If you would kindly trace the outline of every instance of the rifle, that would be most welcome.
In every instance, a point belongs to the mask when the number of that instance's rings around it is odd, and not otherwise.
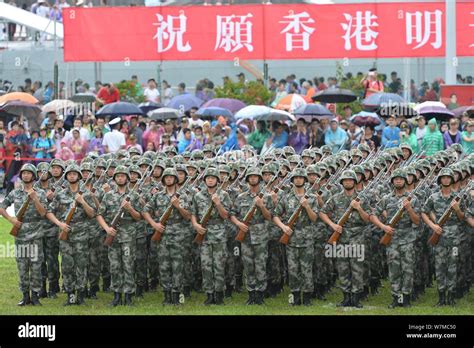
[[[203,216],[200,221],[200,225],[205,228],[207,225],[210,219],[214,209],[214,204],[211,199],[211,202],[207,209],[205,214]],[[200,234],[198,233],[193,241],[198,244],[202,244],[202,242],[204,238],[204,234]],[[216,191],[216,194],[218,194],[224,185],[228,180],[228,178],[226,178],[226,179],[220,186]]]
[[[169,219],[173,210],[173,204],[172,206],[171,202],[160,218],[160,223],[164,226],[166,226],[167,222]],[[192,178],[189,177],[179,190],[177,190],[171,198],[174,197],[179,198],[183,191],[185,191],[184,189]],[[151,239],[151,240],[156,242],[159,243],[161,239],[162,235],[162,233],[157,230],[156,229]]]
[[[19,222],[22,222],[25,214],[29,206],[31,200],[29,196],[28,196],[26,200],[22,205],[19,210],[17,215],[16,218]],[[19,231],[21,227],[18,227],[14,225],[11,230],[9,234],[15,237],[17,236]]]
[[[249,226],[250,222],[255,214],[257,207],[256,203],[253,203],[252,207],[249,209],[244,218],[243,223],[248,226]],[[258,194],[258,198],[263,198],[264,194],[264,192],[270,188],[273,183],[278,177],[278,175],[275,175],[267,184]],[[242,242],[245,238],[246,232],[240,229],[235,239],[237,241]]]
[[[441,217],[437,220],[437,225],[442,226],[447,222],[451,215],[453,210],[451,206],[446,209],[446,210]],[[460,202],[460,201],[463,197],[472,187],[472,182],[468,185],[466,185],[464,189],[459,192],[453,200],[453,201]],[[438,243],[441,235],[436,233],[437,232],[433,232],[431,236],[428,240],[428,243],[432,246],[436,246]]]

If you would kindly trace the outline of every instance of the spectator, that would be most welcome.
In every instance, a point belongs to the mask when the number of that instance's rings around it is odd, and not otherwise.
[[[140,144],[140,147],[143,142],[143,130],[139,127],[138,118],[137,116],[132,116],[130,119],[130,134],[134,134],[136,138],[137,144]]]
[[[464,151],[466,154],[470,154],[474,153],[474,121],[467,121],[465,129],[462,134],[462,144]]]
[[[206,85],[205,85],[203,81],[199,81],[196,86],[195,91],[195,96],[205,102],[209,99],[204,91]]]
[[[178,142],[177,140],[176,133],[174,129],[174,124],[173,120],[169,119],[167,120],[166,121],[164,127],[164,134],[170,135],[169,136],[170,140],[173,146],[176,146]]]
[[[88,152],[95,152],[99,155],[101,155],[105,153],[105,151],[103,143],[103,133],[101,129],[101,128],[96,126],[94,129],[94,136],[90,142],[88,148]]]
[[[259,120],[261,121],[257,121],[257,129],[248,136],[247,143],[250,145],[255,149],[256,149],[257,153],[260,153],[264,145],[266,140],[272,135],[270,131],[267,128],[266,122]]]
[[[445,147],[446,148],[450,147],[452,144],[457,143],[461,143],[461,133],[459,130],[459,120],[455,118],[454,118],[449,121],[449,129],[445,132],[443,134],[444,143]]]
[[[166,107],[168,105],[170,101],[173,97],[173,92],[171,87],[169,83],[165,80],[163,82],[163,103]]]
[[[398,94],[399,90],[401,86],[401,82],[398,77],[396,71],[393,71],[391,74],[391,82],[388,87],[390,92],[396,94]]]
[[[120,122],[120,116],[108,122],[112,129],[112,131],[104,135],[103,143],[104,147],[106,153],[114,153],[121,149],[124,149],[126,145],[125,136],[123,133],[119,132]]]
[[[101,134],[104,135],[109,132],[110,132],[110,130],[105,124],[105,119],[103,118],[97,118],[96,121],[96,127],[97,127],[101,130]]]
[[[148,86],[144,90],[143,94],[148,102],[160,103],[161,99],[159,90],[157,89],[157,85],[156,80],[152,78],[147,81]]]
[[[422,140],[422,147],[425,152],[425,156],[430,156],[444,149],[444,142],[443,137],[441,133],[438,129],[437,123],[435,118],[432,118],[428,123],[428,127],[425,135]]]
[[[68,147],[72,150],[74,155],[74,159],[79,163],[85,156],[86,152],[88,148],[88,141],[84,140],[80,137],[80,133],[78,129],[73,129],[72,133],[72,137],[73,138],[68,141]]]
[[[416,116],[417,126],[415,130],[415,134],[417,139],[418,144],[418,148],[421,149],[422,144],[422,140],[426,133],[426,121],[424,117],[424,116],[421,115],[417,117]]]
[[[307,147],[309,142],[308,135],[308,128],[306,123],[304,119],[300,117],[297,121],[296,125],[297,127],[295,131],[291,133],[288,139],[288,145],[293,147],[296,154],[301,154],[303,150]]]
[[[366,98],[375,93],[383,92],[384,90],[384,86],[382,82],[378,80],[377,75],[377,71],[375,68],[371,68],[373,69],[370,69],[367,75],[361,80],[361,84],[363,85],[364,90],[364,94],[363,98]]]
[[[55,156],[55,158],[60,159],[64,161],[66,161],[74,159],[74,154],[72,150],[68,147],[67,141],[63,139],[63,140],[60,141],[60,148],[57,152]]]
[[[203,137],[207,139],[207,143],[211,143],[212,141],[212,133],[210,123],[207,121],[205,121],[202,126],[203,130]]]
[[[278,121],[274,121],[272,124],[272,136],[268,137],[265,143],[267,147],[273,146],[275,148],[282,148],[286,146],[287,146],[288,138],[288,134],[289,133],[284,130],[283,124]]]
[[[189,124],[189,120],[187,117],[183,117],[181,120],[181,123],[180,128],[176,137],[178,142],[182,140],[184,137],[183,129],[190,128]]]
[[[207,144],[207,139],[203,136],[202,127],[198,126],[197,125],[194,129],[194,136],[192,141],[192,145],[190,151],[198,150],[202,150],[203,146]]]
[[[126,140],[128,138],[129,132],[129,125],[127,121],[126,120],[122,120],[120,123],[120,132],[122,132],[125,136]]]
[[[88,130],[82,127],[83,123],[81,118],[77,116],[74,120],[73,124],[73,128],[71,131],[67,131],[64,137],[66,141],[68,141],[72,139],[72,130],[77,129],[79,132],[82,140],[88,141],[90,135]]]
[[[282,79],[279,82],[278,88],[273,102],[271,104],[272,107],[274,107],[278,104],[281,99],[288,95],[288,94],[286,90],[286,81]]]
[[[96,101],[103,105],[104,105],[120,101],[120,95],[118,90],[114,85],[110,83],[106,83],[102,87],[97,94]]]
[[[186,90],[186,86],[184,82],[182,82],[178,84],[178,93],[179,95],[183,94],[187,94],[188,92]]]
[[[444,121],[442,121],[441,124],[440,128],[440,132],[443,134],[449,130],[449,127],[448,122]]]
[[[320,147],[324,145],[324,133],[319,126],[319,122],[320,123],[318,119],[313,119],[310,126],[309,133],[309,146],[316,147]]]
[[[141,153],[139,154],[143,154],[143,149],[141,145],[137,142],[137,138],[134,134],[130,134],[128,138],[128,141],[127,150],[131,148],[136,148]]]
[[[153,142],[148,142],[146,148],[145,152],[146,151],[149,151],[156,152],[156,148]]]
[[[380,146],[380,142],[379,137],[375,134],[375,130],[373,126],[369,125],[364,127],[364,134],[361,139],[361,144],[367,144],[370,148],[371,150],[375,150],[379,148]]]
[[[5,161],[6,153],[3,141],[2,143],[1,141],[0,144],[0,193],[3,193],[4,184],[5,184],[6,160]]]
[[[334,154],[338,152],[343,149],[344,144],[346,144],[348,137],[347,133],[343,129],[339,127],[339,122],[334,119],[330,121],[330,128],[326,131],[325,136],[325,144],[331,147],[332,153]]]
[[[45,158],[51,159],[56,151],[56,147],[54,143],[47,135],[47,129],[45,125],[40,128],[40,133],[38,138],[33,142],[32,147],[32,151],[36,159],[47,159]]]
[[[319,91],[322,91],[328,88],[326,84],[323,82],[325,81],[324,77],[320,77],[318,81],[318,83],[317,87]]]
[[[398,147],[400,143],[400,128],[396,126],[396,119],[395,115],[390,115],[388,119],[387,120],[388,127],[385,127],[382,132],[382,145],[383,145],[387,148],[389,148]]]
[[[151,120],[149,124],[149,129],[144,132],[143,137],[143,141],[147,148],[148,147],[148,143],[152,142],[154,146],[155,149],[159,149],[161,141],[161,137],[164,132],[164,130],[163,129],[158,127],[157,123],[155,120]]]
[[[349,127],[347,131],[348,136],[349,148],[352,148],[357,146],[360,142],[363,135],[363,130],[354,123],[350,121],[349,126]]]
[[[4,144],[5,142],[5,138],[7,134],[7,133],[4,127],[4,123],[3,120],[0,120],[0,142]]]
[[[343,114],[341,115],[341,119],[343,119],[347,121],[352,117],[352,109],[350,105],[345,105],[343,109]]]
[[[180,154],[186,151],[190,151],[190,150],[192,147],[191,140],[192,142],[192,137],[191,130],[188,128],[184,128],[186,129],[183,129],[184,138],[178,143],[178,153]]]
[[[226,140],[225,135],[225,129],[223,129],[221,124],[217,123],[212,129],[213,134],[212,139],[212,144],[216,147],[217,147],[225,143]]]
[[[447,106],[448,109],[451,110],[455,109],[459,107],[459,104],[457,102],[457,95],[453,93],[453,94],[450,95],[450,102]]]
[[[400,124],[400,144],[406,144],[410,145],[411,149],[412,149],[413,153],[418,153],[419,149],[418,142],[415,134],[412,130],[412,126],[408,124],[408,122],[403,120]]]
[[[176,143],[175,143],[172,141],[171,140],[170,134],[164,133],[161,137],[161,143],[159,147],[158,148],[157,147],[158,151],[163,151],[165,147],[170,146],[176,147]]]
[[[189,124],[192,129],[195,126],[201,126],[202,128],[204,121],[198,117],[200,116],[196,114],[196,113],[198,109],[199,108],[193,107],[189,110],[190,117],[192,118],[188,121],[190,122]]]

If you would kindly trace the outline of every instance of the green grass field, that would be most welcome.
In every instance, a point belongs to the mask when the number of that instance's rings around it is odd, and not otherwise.
[[[82,314],[95,315],[130,315],[134,314],[143,315],[391,315],[395,314],[420,315],[474,315],[474,296],[472,292],[461,300],[458,299],[456,307],[447,307],[437,308],[432,306],[438,300],[435,288],[428,289],[426,294],[419,299],[412,308],[391,310],[386,307],[391,300],[389,285],[385,282],[379,294],[363,302],[364,309],[342,309],[335,306],[342,298],[341,292],[335,288],[327,297],[327,301],[313,301],[313,306],[309,307],[300,306],[296,307],[290,307],[287,302],[288,292],[281,294],[275,299],[266,299],[266,306],[245,306],[246,293],[234,294],[233,299],[226,299],[226,306],[204,306],[205,295],[193,293],[191,298],[183,305],[178,307],[161,305],[163,297],[162,292],[146,293],[144,299],[135,300],[135,307],[123,307],[109,308],[108,304],[112,298],[112,293],[98,293],[98,300],[86,300],[86,305],[82,306],[63,307],[66,297],[64,293],[59,294],[58,299],[41,299],[43,307],[35,307],[31,306],[21,307],[15,306],[21,297],[18,287],[18,278],[16,264],[14,258],[1,258],[0,263],[0,314],[5,315],[78,315]],[[4,219],[0,218],[0,246],[15,242],[9,234],[10,226]]]

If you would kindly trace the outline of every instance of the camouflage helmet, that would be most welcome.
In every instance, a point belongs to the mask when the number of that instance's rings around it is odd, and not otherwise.
[[[146,169],[149,169],[153,164],[152,160],[150,158],[142,156],[140,160],[137,163],[137,164],[140,168],[142,165],[146,165],[149,167]]]
[[[198,163],[194,161],[190,161],[188,162],[184,165],[188,168],[191,167],[197,170],[198,169],[199,169]]]
[[[97,158],[94,162],[96,168],[104,168],[104,170],[107,166],[107,161],[102,158]]]
[[[253,175],[257,175],[260,179],[261,181],[262,179],[262,174],[258,167],[251,167],[253,168],[249,168],[246,173],[245,180],[248,181],[249,176]]]
[[[181,155],[177,155],[173,157],[173,160],[175,164],[183,164],[184,162],[184,157]]]
[[[180,155],[182,155],[184,159],[188,159],[191,158],[192,154],[190,151],[185,151]]]
[[[455,178],[452,169],[448,168],[442,168],[439,173],[437,179],[437,183],[440,184],[442,176],[448,176],[452,178],[452,182],[450,183],[454,183]]]
[[[224,156],[217,156],[215,159],[216,163],[219,164],[225,164],[223,165],[227,164],[227,161]]]
[[[241,149],[241,151],[245,152],[246,151],[254,153],[255,151],[253,147],[254,146],[252,146],[248,144],[246,145],[244,145]]]
[[[324,154],[328,154],[328,155],[332,154],[332,150],[330,146],[328,145],[323,145],[321,148],[321,152]]]
[[[130,178],[129,171],[127,167],[125,166],[119,165],[121,166],[117,166],[114,172],[113,179],[115,179],[116,175],[121,174],[125,174],[127,177],[129,181]]]
[[[312,159],[316,158],[315,157],[315,153],[311,150],[309,149],[305,149],[305,151],[304,149],[301,155],[301,158],[306,157],[310,157]]]
[[[460,154],[463,153],[463,149],[462,145],[458,143],[455,143],[451,145],[448,149],[448,150],[452,150],[455,151]]]
[[[320,148],[316,147],[311,149],[314,155],[315,158],[318,154],[320,157],[320,159],[323,155],[323,153]]]
[[[362,152],[367,152],[369,154],[371,152],[370,147],[366,144],[359,144],[357,147],[358,150]]]
[[[79,177],[79,179],[83,179],[82,178],[81,168],[75,163],[70,165],[66,168],[65,175],[66,178],[69,172],[74,172],[78,173]]]
[[[342,184],[343,180],[349,179],[354,180],[355,183],[357,183],[357,177],[356,173],[352,170],[345,170],[342,174],[339,180],[339,183]]]
[[[94,171],[94,167],[92,163],[90,162],[85,162],[87,163],[82,163],[80,167],[80,171],[83,172],[81,171],[86,171],[93,172]]]
[[[176,164],[175,169],[178,173],[180,171],[185,173],[187,177],[188,174],[188,171],[186,165],[184,164]]]
[[[130,147],[128,150],[128,152],[130,157],[134,155],[141,155],[140,150],[138,148],[134,147]]]
[[[464,174],[463,179],[471,175],[471,168],[468,160],[464,160],[459,163]]]
[[[278,170],[274,170],[277,169],[279,169],[274,167],[273,163],[268,163],[270,164],[265,164],[262,168],[261,172],[262,176],[264,173],[272,173],[270,174],[275,175]]]
[[[34,165],[30,163],[26,163],[25,165],[24,163],[20,170],[20,178],[23,171],[28,171],[32,173],[35,181],[37,178],[37,169]]]
[[[204,176],[204,181],[207,177],[212,176],[216,177],[219,182],[220,182],[220,178],[218,170],[215,168],[214,168],[210,167],[212,168],[207,168],[205,173]]]
[[[283,146],[283,152],[288,159],[288,156],[294,155],[295,153],[295,151],[293,147],[289,146],[285,146],[284,148]]]
[[[161,160],[157,160],[152,163],[153,169],[157,167],[158,167],[162,168],[163,171],[166,167],[166,165],[165,161]],[[168,159],[171,160],[172,162],[172,159]]]
[[[167,158],[163,161],[165,168],[173,168],[175,164],[172,158]]]
[[[398,159],[402,160],[404,155],[403,156],[403,152],[401,148],[400,147],[396,147],[394,148],[393,149],[393,155],[397,157]]]
[[[157,154],[153,151],[146,151],[143,155],[144,158],[147,158],[153,161],[155,159],[156,155]]]
[[[274,148],[273,155],[276,157],[282,156],[284,154],[283,149],[279,148],[276,148],[275,150]]]
[[[98,157],[99,159],[99,154],[95,151],[91,151],[90,153],[89,151],[88,157],[89,157],[93,160],[97,159]]]
[[[413,165],[408,166],[404,167],[407,177],[408,179],[408,175],[413,175],[414,177],[414,181],[418,180],[417,179],[416,167]]]
[[[350,168],[357,174],[360,174],[362,176],[361,180],[365,180],[366,179],[365,174],[364,168],[360,165],[355,165]],[[356,182],[360,182],[359,180]]]
[[[140,179],[142,177],[142,173],[138,165],[131,165],[129,168],[129,173],[132,173],[133,172],[138,174]]]
[[[211,144],[207,144],[203,146],[202,153],[210,152],[214,153],[214,146]]]
[[[84,157],[81,162],[81,164],[86,163],[91,163],[95,160],[89,155],[85,157]]]
[[[127,150],[121,149],[123,150],[118,150],[116,153],[116,157],[117,159],[124,158],[128,158],[129,156],[129,152]]]
[[[356,148],[354,148],[350,150],[350,156],[353,157],[357,156],[358,157],[362,158],[363,156],[362,152],[358,149]]]
[[[231,168],[228,165],[222,164],[218,166],[218,170],[219,172],[223,172],[229,174],[229,176],[231,172]]]
[[[284,166],[287,167],[288,172],[290,169],[290,165],[288,160],[284,159],[283,159],[281,160],[280,161],[280,168]]]
[[[163,150],[163,153],[167,154],[170,153],[174,153],[172,154],[177,155],[178,153],[175,147],[171,145],[167,145],[169,146],[165,146]]]
[[[174,176],[176,180],[175,183],[177,183],[179,179],[178,180],[178,175],[176,170],[173,168],[166,168],[163,172],[161,179],[161,180],[164,185],[164,180],[166,176]]]
[[[51,164],[51,169],[54,166],[58,166],[62,168],[64,171],[66,168],[66,167],[64,163],[61,159],[54,159],[50,162]]]
[[[409,144],[405,143],[400,145],[400,148],[403,152],[403,149],[406,149],[410,151],[410,157],[413,153],[413,150]]]
[[[293,182],[293,179],[296,177],[302,177],[306,180],[304,181],[308,181],[308,179],[306,169],[302,168],[295,168],[290,174],[290,181]]]
[[[107,168],[117,168],[118,166],[119,165],[117,160],[113,159],[109,159],[107,162]]]
[[[393,180],[397,177],[399,177],[403,178],[407,183],[407,174],[404,168],[398,168],[394,170],[390,178],[390,179],[393,184]]]
[[[192,152],[191,159],[194,160],[203,159],[204,157],[203,151],[199,150],[197,150]]]
[[[313,164],[314,165],[309,165],[306,169],[308,177],[310,174],[314,174],[318,175],[319,171],[318,167],[317,166]]]
[[[300,163],[300,156],[295,154],[295,155],[288,156],[287,159],[290,164],[292,163],[296,163],[296,164]]]
[[[431,170],[431,166],[430,162],[426,159],[421,159],[418,163],[426,170],[426,174]]]
[[[458,181],[461,180],[462,180],[463,176],[462,168],[460,167],[459,163],[455,163],[448,167],[453,171],[453,174],[457,173],[458,175]]]
[[[370,172],[372,176],[374,174],[373,170],[375,166],[373,163],[366,162],[362,164],[361,165],[365,172],[366,171]],[[365,176],[367,181],[369,178],[366,176]],[[378,170],[380,170],[379,168]]]
[[[50,166],[48,162],[41,162],[36,165],[38,173],[39,172],[48,172],[48,176],[46,177],[51,177],[51,174],[49,170],[50,168]]]
[[[142,157],[139,155],[134,154],[134,156],[133,154],[130,158],[130,162],[133,164],[137,164],[140,160]]]

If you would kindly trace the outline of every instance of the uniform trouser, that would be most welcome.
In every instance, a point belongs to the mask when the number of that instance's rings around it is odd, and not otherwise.
[[[268,256],[268,243],[266,242],[255,244],[249,244],[244,242],[241,245],[243,266],[247,282],[247,291],[265,291],[267,283],[266,272],[266,267]]]
[[[148,258],[147,256],[148,263],[147,268],[148,266],[148,271],[149,279],[152,281],[158,281],[159,275],[159,268],[158,255],[157,253],[158,251],[155,243],[151,241],[152,234],[148,234],[146,238],[147,238],[148,252]]]
[[[108,250],[109,250],[108,256],[109,256],[111,279],[111,291],[121,293],[134,293],[136,289],[135,276],[136,245],[136,241],[133,240],[128,242],[122,242],[114,241]]]
[[[135,276],[137,286],[145,286],[147,279],[147,243],[146,236],[143,235],[135,239],[136,247]]]
[[[330,260],[326,257],[325,252],[326,241],[321,240],[314,242],[314,252],[313,271],[313,275],[314,283],[315,287],[320,286],[325,286],[328,282],[328,270],[329,266],[328,264]]]
[[[294,247],[287,245],[286,252],[287,253],[288,267],[289,287],[292,292],[300,291],[307,292],[313,292],[314,288],[313,279],[313,269],[314,247],[312,243],[311,245],[303,247]]]
[[[110,274],[110,264],[108,256],[108,247],[102,243],[105,241],[106,236],[105,232],[101,235],[100,252],[100,272],[102,280],[106,279],[110,279],[111,275]]]
[[[267,279],[269,284],[278,285],[281,281],[282,277],[280,260],[281,256],[281,248],[278,239],[272,239],[268,241],[268,246],[267,271]]]
[[[378,230],[372,229],[371,230],[370,244],[369,251],[370,258],[369,275],[369,279],[374,282],[381,279],[382,261],[382,256],[381,252],[380,243],[381,233],[378,233]]]
[[[201,263],[201,245],[193,242],[192,253],[193,276],[194,284],[195,288],[200,288],[202,283],[203,279],[202,280],[203,275]],[[193,237],[193,241],[195,237],[195,235],[194,234]]]
[[[43,237],[43,241],[44,259],[42,266],[42,276],[43,281],[48,280],[49,284],[51,284],[59,281],[60,272],[59,271],[59,240],[57,235],[49,237]]]
[[[99,286],[100,271],[101,261],[101,246],[103,242],[103,235],[99,235],[88,239],[88,249],[89,253],[88,262],[88,281],[90,288],[97,287]]]
[[[157,247],[159,263],[160,280],[163,290],[165,291],[182,292],[184,273],[183,252],[184,248],[182,243],[166,243],[160,242]]]
[[[352,293],[358,293],[362,291],[364,286],[363,281],[363,261],[356,257],[338,257],[336,261],[336,265],[341,288],[343,292]],[[344,247],[348,244],[343,244],[339,243],[337,247]]]
[[[225,283],[225,265],[227,254],[226,242],[215,243],[211,244],[206,242],[201,245],[201,264],[202,270],[203,290],[207,293],[220,292],[224,291]]]
[[[459,254],[457,272],[457,288],[461,288],[466,285],[468,268],[467,265],[469,248],[468,245],[469,245],[467,231],[463,230],[464,231],[460,231],[461,235],[459,249]]]
[[[85,290],[87,283],[87,273],[89,253],[89,248],[88,241],[69,241],[71,240],[64,241],[60,240],[60,249],[62,261],[61,266],[62,271],[63,283],[66,292],[81,291]]]
[[[393,296],[407,295],[411,294],[413,289],[413,279],[415,255],[414,254],[414,243],[409,243],[401,245],[391,243],[387,248],[387,252],[389,272],[389,278],[391,285],[391,291]]]
[[[19,274],[19,287],[21,292],[33,291],[38,292],[41,290],[42,276],[41,269],[44,257],[43,248],[43,242],[42,237],[28,241],[23,241],[15,240],[16,261]]]
[[[186,233],[183,243],[183,251],[184,277],[183,281],[185,286],[191,287],[194,283],[194,275],[195,277],[193,262],[193,247],[196,245],[193,243],[194,235],[190,233]]]
[[[288,269],[288,265],[287,250],[286,246],[278,242],[279,243],[280,253],[280,264],[281,276],[282,280],[283,280],[287,285],[289,280]]]
[[[454,291],[456,286],[457,271],[458,261],[459,247],[450,245],[451,246],[437,245],[434,248],[435,265],[436,277],[439,291]]]
[[[225,281],[226,285],[235,286],[236,261],[236,257],[239,257],[241,252],[240,247],[233,242],[237,242],[233,239],[236,238],[231,235],[226,242],[227,253],[225,269]]]

